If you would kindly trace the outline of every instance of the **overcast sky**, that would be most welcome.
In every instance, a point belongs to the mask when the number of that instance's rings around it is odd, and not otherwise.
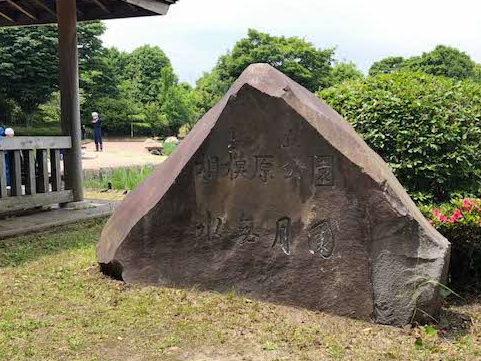
[[[385,0],[182,0],[172,6],[166,16],[162,16],[106,21],[107,31],[103,38],[105,45],[129,51],[145,44],[157,45],[165,51],[180,79],[194,84],[196,79],[215,65],[217,58],[231,48],[238,39],[245,37],[248,28],[254,28],[274,35],[297,36],[304,38],[319,48],[337,47],[336,59],[355,62],[361,70],[367,71],[372,62],[384,57],[393,55],[410,56],[431,50],[437,44],[453,45],[466,52],[477,62],[481,62],[481,2],[474,0],[405,0],[401,1]]]

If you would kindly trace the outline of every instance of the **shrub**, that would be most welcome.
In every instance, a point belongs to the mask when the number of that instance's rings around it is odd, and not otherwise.
[[[392,168],[398,178],[411,194],[420,192],[437,201],[449,199],[450,195],[455,192],[466,194],[478,193],[481,187],[481,151],[479,151],[479,142],[481,134],[481,85],[468,80],[460,82],[442,77],[438,77],[419,72],[398,71],[390,74],[382,74],[362,80],[355,80],[317,93],[328,103],[349,121],[365,140]]]
[[[432,207],[428,206],[420,206],[421,210],[432,225],[451,242],[451,250],[450,273],[451,282],[455,288],[460,289],[468,287],[475,287],[479,289],[481,283],[481,199],[470,198],[452,200],[451,202]]]

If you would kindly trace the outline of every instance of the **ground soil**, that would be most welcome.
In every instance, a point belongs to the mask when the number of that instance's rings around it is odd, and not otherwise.
[[[84,169],[97,169],[110,167],[112,168],[130,166],[136,165],[155,164],[161,163],[165,158],[164,156],[159,156],[150,154],[145,147],[143,141],[105,141],[103,144],[103,152],[95,152],[95,144],[91,142],[83,144],[82,160]]]

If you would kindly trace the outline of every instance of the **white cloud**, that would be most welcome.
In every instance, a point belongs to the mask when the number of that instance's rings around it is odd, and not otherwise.
[[[431,49],[441,43],[458,47],[472,56],[474,60],[481,62],[481,4],[473,0],[460,0],[456,2],[444,0],[406,0],[402,1],[376,0],[245,0],[241,1],[225,0],[182,0],[172,6],[167,16],[106,21],[108,29],[103,38],[106,45],[130,51],[143,44],[159,45],[170,58],[180,79],[194,83],[197,77],[214,66],[218,57],[232,47],[236,40],[245,36],[248,28],[254,28],[277,35],[296,36],[302,37],[321,48],[337,46],[337,58],[355,61],[365,72],[372,62],[386,56],[394,55],[411,56]]]

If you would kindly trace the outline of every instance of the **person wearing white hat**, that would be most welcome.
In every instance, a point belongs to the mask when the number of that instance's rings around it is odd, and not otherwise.
[[[103,152],[102,137],[101,120],[97,112],[92,112],[92,118],[93,130],[94,140],[97,153],[99,150]]]
[[[5,131],[5,136],[10,138],[14,136],[14,131],[13,129],[9,127],[10,128],[6,128]]]
[[[10,159],[10,155],[9,151],[4,151],[5,161],[6,184],[7,187],[11,186],[10,171],[10,164],[11,160]],[[4,129],[4,131],[2,126],[3,131],[1,135],[7,138],[12,138],[14,135],[14,130],[9,127]]]

